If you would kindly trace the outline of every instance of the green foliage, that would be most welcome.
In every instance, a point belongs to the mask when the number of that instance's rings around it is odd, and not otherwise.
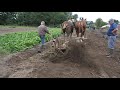
[[[24,50],[30,48],[31,48],[35,45],[40,44],[41,41],[38,35],[38,32],[30,31],[32,32],[22,32],[16,33],[6,34],[2,36],[0,36],[0,51],[3,52],[1,51],[6,51],[10,53],[12,53]],[[47,33],[46,37],[46,41],[48,41],[52,39],[53,38],[57,37],[61,34],[61,30],[58,28],[50,28],[49,30],[51,34],[52,35],[48,35]]]
[[[118,20],[114,20],[115,23],[118,24],[119,24],[119,21]]]
[[[0,48],[0,54],[8,54],[7,50],[6,50],[1,47]]]
[[[74,14],[73,17],[76,21],[78,17],[78,15],[76,14]]]
[[[0,25],[15,24],[16,22],[16,14],[18,13],[14,12],[0,12]]]
[[[98,18],[95,23],[95,25],[99,28],[102,26],[106,25],[108,23],[104,22],[101,18]]]
[[[108,24],[106,22],[102,22],[102,26],[103,26]]]
[[[53,26],[57,26],[63,22],[63,21],[68,20],[68,18],[72,17],[72,12],[0,12],[0,25],[10,25],[15,24],[24,26],[23,25],[27,26],[25,25],[32,26],[36,26],[40,25],[41,20],[42,21],[45,21],[47,25],[55,27]],[[76,14],[75,17],[76,19]]]

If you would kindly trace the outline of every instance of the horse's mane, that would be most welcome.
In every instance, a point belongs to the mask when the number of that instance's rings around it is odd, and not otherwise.
[[[87,21],[86,20],[86,19],[83,19],[80,21],[84,23],[85,26]]]

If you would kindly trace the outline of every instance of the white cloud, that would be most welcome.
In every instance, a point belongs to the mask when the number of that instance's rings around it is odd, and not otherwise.
[[[115,19],[119,20],[120,22],[120,12],[72,12],[72,14],[78,14],[78,17],[83,17],[87,19],[88,21],[92,21],[95,22],[97,18],[101,18],[103,21],[108,22],[108,20],[112,18]]]

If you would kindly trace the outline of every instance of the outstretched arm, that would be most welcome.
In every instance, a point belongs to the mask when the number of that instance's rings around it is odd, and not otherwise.
[[[50,34],[47,27],[46,26],[45,31],[46,33]]]

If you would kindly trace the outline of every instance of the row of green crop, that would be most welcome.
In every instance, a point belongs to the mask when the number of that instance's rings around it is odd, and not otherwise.
[[[21,32],[17,33],[5,34],[4,36],[0,36],[0,51],[6,51],[10,53],[19,52],[17,51],[22,51],[28,48],[31,48],[35,45],[40,44],[41,41],[38,35],[38,32],[30,31],[32,32]],[[50,31],[51,35],[47,34],[46,37],[46,42],[52,39],[53,38],[57,37],[61,34],[61,30],[58,28],[52,28],[48,31]]]

